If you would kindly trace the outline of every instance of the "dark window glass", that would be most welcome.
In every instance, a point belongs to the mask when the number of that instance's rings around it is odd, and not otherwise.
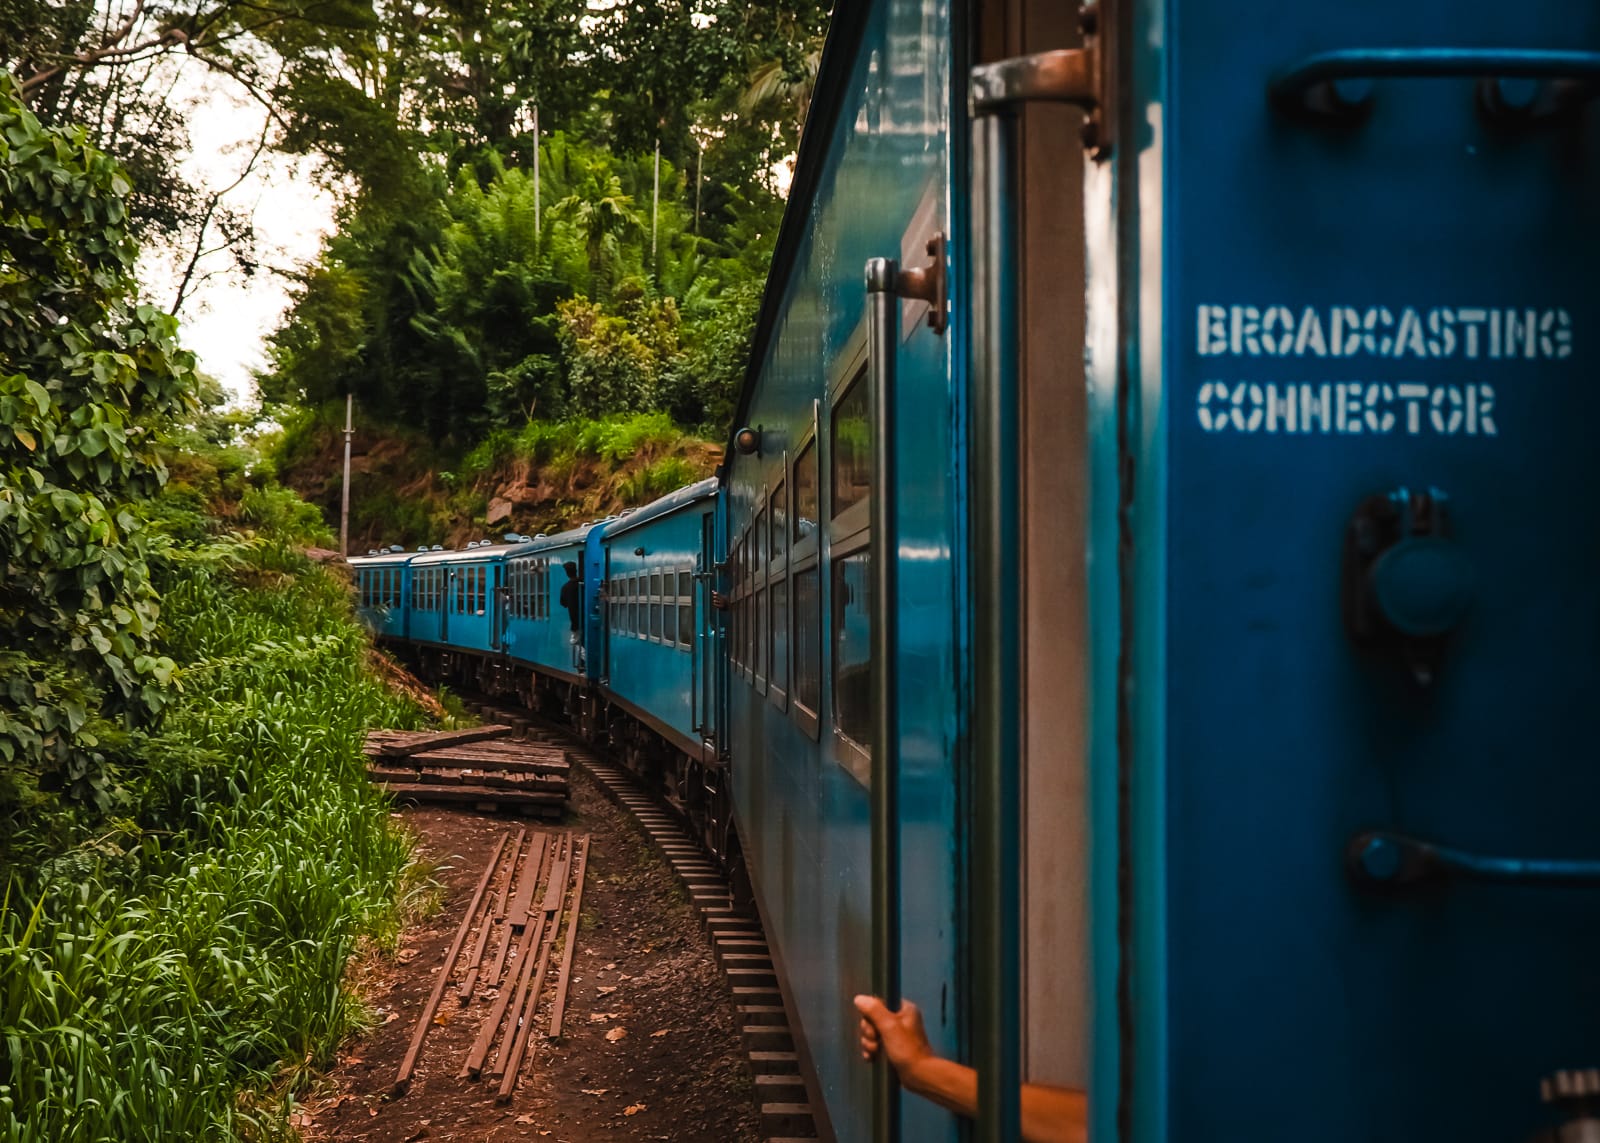
[[[794,600],[795,673],[793,698],[814,714],[819,711],[821,676],[821,631],[819,601],[819,568],[812,567],[793,576]]]
[[[678,641],[683,647],[688,648],[692,647],[695,635],[695,612],[692,598],[680,600],[677,611],[678,621]]]
[[[818,497],[818,462],[815,441],[811,441],[799,454],[794,465],[794,524],[793,537],[796,543],[815,533],[819,516]]]
[[[650,636],[655,639],[660,639],[662,632],[662,606],[659,600],[652,599],[649,605]]]
[[[776,563],[783,558],[787,549],[788,533],[788,515],[786,501],[786,485],[780,481],[772,494],[770,501],[772,560]]]
[[[769,591],[771,657],[770,680],[774,687],[788,688],[788,653],[789,607],[788,582],[781,580],[774,582]]]
[[[864,500],[870,491],[871,465],[871,428],[868,413],[868,389],[863,377],[858,377],[850,386],[835,407],[832,424],[833,437],[831,485],[833,518]]]
[[[766,628],[767,602],[767,593],[764,589],[757,591],[754,597],[755,603],[753,618],[752,661],[758,676],[766,679],[768,666],[766,655],[768,644],[768,634]]]
[[[848,556],[835,559],[832,565],[833,639],[833,703],[836,726],[840,732],[865,749],[871,738],[870,579],[869,549],[862,549]]]
[[[692,573],[688,571],[681,571],[678,573],[677,588],[677,594],[682,598],[692,597],[693,589]]]
[[[753,573],[759,575],[764,572],[768,557],[767,517],[764,511],[758,510],[754,520]]]
[[[650,574],[649,585],[649,592],[652,599],[659,599],[662,595],[662,577],[660,571],[655,571]]]

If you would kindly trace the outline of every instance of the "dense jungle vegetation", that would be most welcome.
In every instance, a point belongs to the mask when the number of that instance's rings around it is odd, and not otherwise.
[[[0,53],[45,122],[87,122],[94,140],[127,163],[134,233],[177,246],[228,245],[245,271],[258,268],[249,223],[223,198],[192,185],[173,158],[185,133],[181,118],[144,77],[162,49],[178,50],[253,93],[272,110],[262,145],[316,157],[341,203],[336,230],[316,263],[301,273],[259,385],[267,413],[282,425],[282,478],[329,510],[338,500],[331,463],[346,393],[355,395],[361,428],[356,483],[357,536],[408,541],[454,539],[488,525],[535,529],[625,501],[618,486],[661,487],[669,475],[705,475],[710,455],[694,438],[724,440],[782,207],[780,165],[795,150],[828,12],[817,0],[752,5],[732,0],[668,0],[639,4],[562,0],[441,0],[416,6],[356,0],[223,0],[144,7],[139,0],[70,0],[49,10],[0,2]],[[539,479],[538,457],[514,445],[528,425],[565,424],[581,436],[594,421],[660,412],[685,432],[624,472],[594,449],[569,454],[576,486]],[[492,437],[504,465],[486,471],[462,464]],[[68,45],[96,65],[50,67]]]
[[[360,764],[365,727],[421,725],[419,700],[392,689],[352,611],[346,579],[305,554],[333,542],[324,516],[283,483],[326,493],[325,458],[344,394],[355,394],[363,419],[357,519],[405,540],[645,500],[707,471],[729,412],[782,203],[774,165],[793,150],[826,11],[813,3],[592,5],[586,0],[460,0],[401,6],[352,0],[72,0],[48,5],[0,0],[0,698],[0,1140],[289,1139],[285,1105],[366,1012],[343,984],[352,953],[389,944],[426,884]],[[164,70],[176,54],[238,84],[271,109],[261,147],[317,156],[341,203],[337,231],[304,273],[260,384],[263,408],[230,411],[181,345],[185,276],[171,300],[147,297],[134,274],[140,242],[194,252],[222,243],[243,272],[262,272],[247,217],[181,166],[185,127]],[[283,430],[248,443],[264,417]]]

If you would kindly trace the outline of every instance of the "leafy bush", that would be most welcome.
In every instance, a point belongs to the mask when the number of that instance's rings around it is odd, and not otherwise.
[[[385,690],[368,668],[369,643],[354,621],[347,587],[277,538],[223,541],[187,553],[165,595],[166,651],[174,661],[179,692],[160,734],[138,746],[145,762],[128,819],[96,841],[67,852],[27,879],[15,873],[0,909],[0,1139],[10,1143],[154,1139],[230,1140],[284,1134],[280,1113],[265,1100],[239,1101],[239,1087],[291,1094],[311,1069],[320,1068],[362,1013],[340,986],[345,964],[362,937],[392,940],[399,919],[395,891],[409,850],[364,776],[361,739],[368,725],[417,726],[419,710]]]

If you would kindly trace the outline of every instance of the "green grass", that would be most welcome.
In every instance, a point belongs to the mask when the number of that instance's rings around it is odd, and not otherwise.
[[[166,591],[162,614],[181,689],[158,738],[148,740],[132,816],[26,878],[15,875],[0,907],[0,1143],[292,1138],[283,1116],[287,1101],[363,1016],[341,983],[347,961],[362,940],[392,944],[401,922],[401,887],[415,897],[423,891],[408,874],[410,847],[365,779],[360,741],[368,726],[419,726],[420,712],[381,686],[367,666],[368,641],[354,622],[345,586],[280,543],[253,541],[218,544],[184,562]],[[278,515],[290,506],[262,504],[263,515]]]
[[[518,430],[497,429],[467,455],[461,464],[462,474],[469,478],[519,458],[540,466],[587,457],[615,464],[646,450],[667,450],[691,439],[666,413],[652,412],[631,415],[555,422],[530,422]]]

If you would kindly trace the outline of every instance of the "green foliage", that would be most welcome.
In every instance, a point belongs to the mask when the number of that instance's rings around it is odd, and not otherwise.
[[[340,984],[347,960],[362,937],[393,941],[399,914],[394,890],[408,861],[408,846],[390,827],[386,804],[365,779],[360,742],[368,725],[418,726],[420,712],[384,689],[367,666],[368,642],[354,620],[347,587],[273,537],[185,549],[165,595],[166,651],[182,684],[160,734],[139,743],[146,763],[124,820],[104,836],[59,855],[25,880],[14,874],[0,918],[0,1138],[14,1143],[151,1139],[231,1140],[286,1135],[278,1109],[263,1100],[239,1101],[241,1086],[289,1094],[331,1055],[361,1013]]]
[[[0,651],[7,665],[0,706],[0,814],[31,804],[41,786],[62,787],[73,800],[104,811],[114,802],[114,773],[106,741],[117,723],[132,727],[150,721],[163,706],[174,665],[151,649],[159,608],[149,569],[150,543],[132,503],[156,491],[167,475],[154,441],[158,426],[192,408],[193,360],[177,348],[175,320],[138,301],[133,274],[136,251],[127,231],[127,182],[111,159],[87,146],[83,134],[43,128],[0,81],[0,525]]]
[[[661,408],[685,424],[713,423],[730,415],[780,210],[772,195],[741,193],[725,201],[724,244],[695,236],[691,189],[681,173],[665,161],[653,243],[649,205],[654,171],[651,158],[626,159],[557,131],[543,143],[540,180],[493,157],[459,174],[431,213],[378,232],[361,220],[336,237],[298,295],[291,318],[272,341],[273,370],[261,383],[265,399],[317,407],[353,392],[366,418],[423,429],[436,441],[474,442],[495,426]]]

